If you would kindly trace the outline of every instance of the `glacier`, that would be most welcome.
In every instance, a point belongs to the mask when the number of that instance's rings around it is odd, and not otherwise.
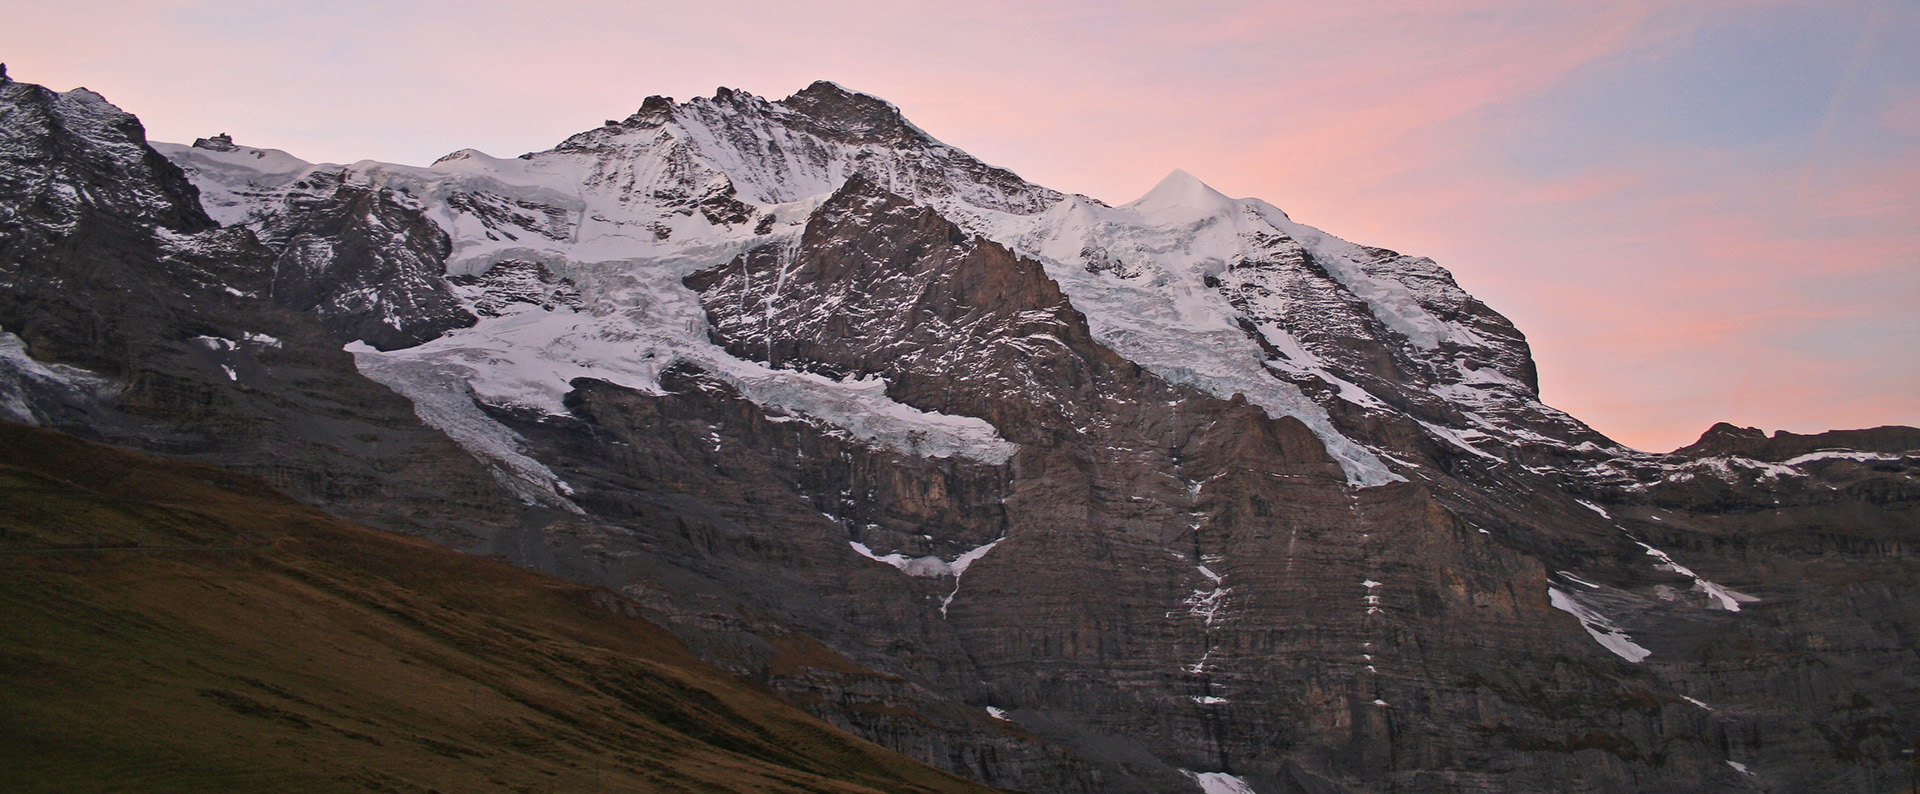
[[[1252,308],[1233,305],[1216,285],[1222,276],[1283,246],[1306,257],[1408,345],[1406,354],[1435,362],[1431,398],[1468,408],[1463,427],[1420,422],[1441,442],[1487,458],[1472,439],[1489,436],[1555,443],[1503,415],[1562,417],[1536,400],[1527,384],[1495,367],[1471,365],[1461,350],[1497,348],[1459,318],[1441,319],[1430,307],[1465,305],[1470,299],[1430,260],[1386,256],[1301,224],[1262,200],[1228,198],[1185,171],[1175,171],[1136,201],[1118,207],[1038,186],[940,142],[905,120],[890,103],[818,82],[786,100],[771,101],[732,89],[679,104],[654,96],[629,118],[572,136],[553,149],[509,159],[461,149],[423,168],[382,163],[316,164],[272,148],[155,146],[189,173],[211,214],[223,224],[264,224],[286,200],[331,174],[348,184],[380,187],[423,211],[452,238],[447,276],[473,276],[502,263],[537,263],[577,287],[583,303],[578,309],[512,311],[401,351],[355,350],[363,370],[420,401],[444,404],[450,396],[424,390],[454,389],[491,404],[558,413],[572,380],[586,376],[657,394],[662,370],[686,362],[712,372],[770,411],[833,425],[868,443],[909,454],[1005,462],[1016,448],[984,420],[924,412],[886,398],[883,383],[835,380],[738,359],[711,342],[699,301],[680,279],[762,247],[795,245],[814,209],[854,173],[939,212],[966,230],[1038,261],[1086,318],[1096,340],[1164,379],[1223,398],[1240,395],[1272,416],[1297,418],[1319,438],[1356,488],[1403,480],[1383,453],[1341,433],[1324,399],[1337,399],[1362,412],[1393,412],[1393,395],[1376,393],[1328,360],[1328,341],[1298,337],[1275,318],[1287,310],[1280,295]],[[499,432],[430,408],[421,416],[497,462],[546,499],[546,475],[515,460]],[[397,374],[413,369],[457,374],[462,384],[433,386]],[[1316,400],[1301,385],[1325,384],[1333,397]]]

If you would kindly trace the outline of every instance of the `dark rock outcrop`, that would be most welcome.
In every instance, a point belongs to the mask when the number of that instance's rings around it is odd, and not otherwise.
[[[476,318],[453,296],[445,280],[445,261],[452,248],[447,234],[425,217],[416,201],[389,188],[352,183],[348,170],[313,171],[290,192],[276,214],[255,223],[262,241],[276,252],[270,296],[276,303],[314,316],[341,341],[361,340],[381,351],[409,347],[438,337],[449,330],[472,326]]]
[[[1113,790],[1177,788],[1177,769],[1228,769],[1261,785],[1369,785],[1467,789],[1578,787],[1613,791],[1649,774],[1682,787],[1735,779],[1710,747],[1666,724],[1697,725],[1692,706],[1658,693],[1659,681],[1567,636],[1568,617],[1547,607],[1548,569],[1492,541],[1420,485],[1351,490],[1310,432],[1239,402],[1220,401],[1163,383],[1092,342],[1084,324],[1037,265],[964,233],[935,214],[856,178],[820,208],[793,249],[762,249],[688,279],[711,313],[716,340],[743,357],[835,375],[882,375],[896,398],[923,409],[985,417],[1022,446],[1008,474],[1005,539],[970,568],[942,614],[991,699],[1024,728],[1097,764]],[[964,691],[973,684],[856,651],[853,658],[944,691]],[[812,630],[839,648],[870,647],[874,641],[823,625]],[[1505,519],[1539,533],[1538,518],[1508,514]],[[1452,508],[1479,514],[1486,506],[1468,501]],[[1597,750],[1608,762],[1573,761]]]
[[[8,368],[58,366],[65,376],[27,391],[22,416],[90,437],[161,453],[220,463],[264,479],[302,498],[358,520],[461,542],[515,509],[486,470],[439,432],[424,427],[405,400],[356,373],[351,356],[313,318],[267,301],[274,279],[275,254],[245,228],[220,228],[209,219],[181,170],[148,147],[138,121],[86,90],[61,93],[11,81],[0,91],[0,325],[0,330],[19,337],[25,359]]]
[[[1920,450],[1920,429],[1893,426],[1856,430],[1840,430],[1808,435],[1777,431],[1770,437],[1760,428],[1743,428],[1724,422],[1713,425],[1696,443],[1674,450],[1672,457],[1696,459],[1719,455],[1738,455],[1764,461],[1776,462],[1825,450],[1883,453],[1901,453]]]
[[[476,314],[487,317],[499,316],[515,305],[527,305],[551,312],[561,308],[577,311],[583,306],[579,291],[572,283],[554,274],[543,263],[509,260],[494,264],[481,274],[450,278],[449,283],[472,292],[470,302]]]

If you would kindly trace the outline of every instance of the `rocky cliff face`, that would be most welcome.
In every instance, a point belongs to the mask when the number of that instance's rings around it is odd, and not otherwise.
[[[424,216],[421,203],[401,191],[379,186],[348,168],[308,168],[295,170],[285,184],[250,179],[223,210],[245,210],[245,224],[275,253],[269,296],[276,304],[317,317],[332,335],[386,350],[408,347],[473,324],[474,316],[454,297],[445,279],[446,259],[452,249],[448,235]],[[203,169],[218,172],[223,164],[210,155],[233,155],[243,151],[228,139],[216,144],[201,138],[192,148],[168,147],[192,175],[213,187],[217,196],[225,186],[202,175]]]
[[[200,207],[197,191],[178,168],[147,146],[140,122],[84,89],[61,94],[20,82],[3,82],[0,93],[0,330],[0,370],[8,383],[7,418],[52,426],[143,449],[220,462],[266,479],[297,495],[367,522],[456,540],[497,520],[497,510],[513,503],[485,469],[437,431],[423,426],[404,400],[358,374],[337,341],[312,316],[271,303],[275,255],[245,228],[217,226]]]
[[[160,448],[159,432],[205,441],[175,450],[254,467],[267,448],[295,493],[627,594],[720,665],[761,681],[844,729],[993,786],[1026,791],[1420,791],[1857,790],[1905,780],[1901,744],[1920,727],[1920,665],[1910,647],[1920,431],[1897,428],[1803,437],[1716,427],[1700,443],[1664,456],[1628,451],[1541,402],[1525,337],[1429,260],[1348,243],[1178,172],[1137,202],[1115,207],[1041,188],[938,142],[882,101],[821,82],[778,102],[728,90],[686,103],[650,97],[634,115],[517,159],[460,151],[427,168],[317,165],[249,146],[160,147],[191,178],[147,150],[134,122],[54,124],[73,95],[8,83],[7,152],[44,176],[0,182],[10,306],[0,325],[24,341],[0,350],[13,414]],[[120,312],[111,262],[143,264],[150,305]],[[164,377],[194,384],[126,428],[143,383]],[[270,416],[268,442],[209,432],[206,415]],[[121,204],[97,213],[104,237],[60,225]],[[108,173],[127,195],[87,192]]]

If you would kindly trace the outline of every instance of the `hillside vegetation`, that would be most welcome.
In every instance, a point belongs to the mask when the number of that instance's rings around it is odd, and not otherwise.
[[[11,792],[385,791],[390,792],[985,792],[989,791],[845,735],[694,657],[677,640],[606,593],[330,517],[252,480],[218,468],[138,455],[44,430],[5,423],[0,429],[0,790]]]

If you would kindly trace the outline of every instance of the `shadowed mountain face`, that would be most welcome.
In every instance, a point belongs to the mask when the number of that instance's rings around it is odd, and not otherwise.
[[[8,413],[108,440],[258,471],[328,509],[618,592],[712,663],[758,681],[839,728],[992,787],[1034,792],[1105,791],[1854,791],[1905,781],[1904,745],[1920,728],[1913,548],[1920,525],[1920,431],[1900,427],[1799,437],[1717,426],[1697,444],[1663,456],[1627,450],[1541,402],[1525,337],[1429,260],[1340,241],[1258,200],[1226,198],[1184,172],[1119,208],[1035,186],[932,139],[883,101],[822,82],[778,102],[731,90],[686,103],[651,97],[633,116],[514,160],[463,150],[429,167],[318,164],[230,143],[147,148],[135,122],[50,124],[75,97],[7,83],[7,150],[49,177],[0,183],[0,270],[26,289],[0,315]],[[167,379],[194,385],[151,411],[138,384]],[[87,193],[88,170],[118,169],[121,193]],[[110,286],[135,277],[151,295],[135,304]],[[99,235],[66,231],[66,217],[96,217]]]
[[[148,148],[140,122],[88,91],[57,93],[27,83],[0,82],[0,320],[0,393],[11,394],[5,415],[135,447],[230,465],[357,520],[453,540],[511,517],[515,502],[482,466],[436,430],[423,426],[406,401],[360,374],[321,321],[273,302],[276,257],[249,229],[217,226],[197,203],[198,192],[175,166]],[[396,499],[412,506],[394,511]]]
[[[596,590],[339,520],[225,470],[138,455],[11,423],[0,423],[0,597],[5,606],[0,780],[9,792],[166,791],[689,790],[752,792],[984,792],[989,791],[840,733],[762,690],[703,663],[667,632],[637,617],[635,605]]]

